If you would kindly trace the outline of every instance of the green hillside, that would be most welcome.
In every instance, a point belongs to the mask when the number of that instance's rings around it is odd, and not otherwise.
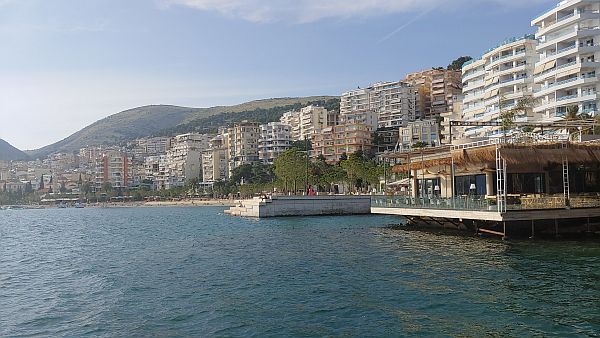
[[[60,141],[36,150],[28,151],[29,155],[35,158],[42,158],[52,153],[74,151],[86,146],[117,144],[129,140],[156,135],[169,135],[174,134],[181,130],[190,130],[186,126],[179,129],[175,127],[182,125],[190,126],[205,118],[221,114],[234,114],[263,109],[267,110],[279,107],[302,106],[311,102],[322,101],[333,98],[325,96],[317,96],[315,97],[291,98],[278,98],[253,101],[231,106],[219,106],[208,108],[195,108],[166,105],[152,105],[129,109],[107,117],[96,122]]]

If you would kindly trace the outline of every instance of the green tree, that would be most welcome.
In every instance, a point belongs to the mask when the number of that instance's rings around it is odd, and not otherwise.
[[[346,173],[346,175],[349,185],[354,189],[361,187],[362,179],[364,168],[364,160],[362,156],[362,152],[354,152],[348,156],[347,160],[341,161],[340,164]]]
[[[414,143],[410,146],[413,148],[418,149],[427,147],[428,144],[427,143],[422,141],[419,141]]]
[[[282,183],[288,192],[292,186],[295,192],[298,187],[298,183],[300,183],[299,187],[307,187],[306,177],[307,155],[303,152],[293,148],[285,151],[274,161],[274,172],[281,185]]]
[[[473,59],[469,56],[461,56],[450,63],[447,68],[449,70],[461,70],[463,65],[467,62]]]
[[[102,185],[101,190],[105,193],[110,193],[114,191],[114,189],[111,183],[109,182],[104,182]]]
[[[299,140],[291,143],[291,148],[294,149],[301,151],[312,150],[312,144],[310,140]]]
[[[519,115],[527,113],[532,110],[535,105],[535,101],[533,97],[526,97],[519,100],[517,102],[511,109],[506,109],[509,104],[504,96],[500,96],[499,99],[500,118],[502,125],[503,132],[506,134],[507,131],[513,128],[515,123],[514,118]]]

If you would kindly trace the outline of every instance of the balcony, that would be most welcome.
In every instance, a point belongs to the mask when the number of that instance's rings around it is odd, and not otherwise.
[[[492,58],[490,62],[485,68],[486,70],[490,70],[491,68],[499,63],[499,61],[503,60],[508,61],[507,59],[525,54],[526,52],[526,50],[522,50],[512,54],[504,55],[494,58]]]
[[[558,102],[571,99],[576,98],[579,96],[576,94],[572,95],[569,95],[556,98],[556,102]]]
[[[554,74],[559,70],[564,69],[571,66],[577,65],[582,66],[580,65],[582,64],[577,61],[574,61],[567,63],[544,71],[536,75],[535,76],[533,81],[538,82],[552,75],[549,74],[555,75]]]

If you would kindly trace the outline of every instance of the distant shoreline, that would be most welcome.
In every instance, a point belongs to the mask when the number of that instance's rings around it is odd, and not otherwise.
[[[134,207],[166,207],[185,206],[190,207],[217,206],[230,207],[239,204],[239,200],[204,200],[184,199],[186,200],[172,201],[155,201],[123,202],[105,202],[85,204],[85,208],[111,208]],[[0,206],[0,209],[11,209],[15,210],[24,209],[53,209],[59,207],[56,205],[12,205],[10,206]],[[68,206],[69,209],[76,208],[72,206]]]

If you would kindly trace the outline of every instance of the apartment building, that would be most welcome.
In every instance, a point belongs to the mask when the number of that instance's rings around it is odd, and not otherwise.
[[[172,142],[172,138],[168,137],[154,137],[152,138],[145,138],[136,140],[136,147],[141,155],[150,156],[165,154],[171,148]]]
[[[452,104],[452,108],[448,111],[439,115],[442,119],[440,127],[440,132],[442,136],[441,143],[444,144],[451,144],[462,137],[463,127],[452,127],[452,132],[450,132],[450,121],[460,121],[462,117],[463,103],[463,97],[462,93],[458,93],[452,97],[451,101],[448,102]]]
[[[108,150],[96,158],[96,174],[94,184],[95,190],[98,191],[102,190],[104,185],[107,183],[114,189],[118,190],[125,189],[133,183],[132,175],[131,158],[127,153],[115,150]]]
[[[201,154],[208,146],[209,141],[213,136],[205,134],[189,133],[175,136],[171,147],[166,155],[167,165],[165,176],[162,184],[167,189],[178,186],[183,186],[188,181],[194,178],[200,179],[201,163]]]
[[[209,141],[209,146],[207,150],[203,151],[202,156],[202,165],[203,183],[213,183],[220,180],[226,179],[228,174],[228,149],[225,144],[223,135],[220,134]]]
[[[415,98],[415,117],[416,119],[431,115],[431,92],[432,70],[423,71],[407,74],[407,75],[404,81],[412,86],[414,92]]]
[[[558,5],[532,20],[531,24],[537,28],[536,37],[540,40],[537,49],[540,58],[535,67],[535,82],[539,87],[534,96],[538,102],[534,110],[548,121],[559,120],[564,118],[569,107],[577,106],[580,113],[585,113],[594,116],[598,113],[600,82],[598,77],[600,70],[600,0],[571,0],[560,2]]]
[[[415,119],[416,110],[415,105],[415,93],[414,89],[410,84],[400,81],[393,82],[381,82],[375,83],[366,88],[347,91],[341,95],[340,110],[340,123],[345,124],[354,123],[370,125],[373,131],[379,128],[397,128]]]
[[[522,37],[509,39],[485,52],[481,58],[472,60],[464,64],[462,70],[463,94],[463,103],[462,120],[472,122],[480,122],[499,121],[502,112],[515,106],[519,100],[528,97],[532,97],[536,87],[533,78],[535,63],[538,58],[536,51],[537,41],[533,35],[527,35]],[[501,126],[473,126],[464,128],[464,137],[474,138],[481,137],[496,137],[501,135]],[[533,109],[515,116],[515,121],[529,121],[534,119]]]
[[[431,69],[423,71],[412,73],[406,76],[405,82],[411,84],[415,93],[415,118],[432,119],[437,117],[452,110],[453,105],[452,98],[456,95],[461,93],[462,89],[461,71],[442,69]]]
[[[228,177],[231,177],[232,171],[240,165],[251,163],[259,161],[258,142],[260,135],[260,131],[259,124],[255,122],[242,121],[242,122],[234,124],[234,126],[228,129],[226,135],[227,135],[228,157],[229,162],[228,167]]]
[[[338,162],[342,154],[349,154],[359,150],[365,152],[369,152],[373,149],[372,126],[359,123],[347,123],[323,128],[320,132],[313,135],[311,140],[313,149],[310,155],[315,158],[322,155],[328,163],[334,163]]]
[[[316,131],[329,125],[335,125],[337,121],[337,114],[334,112],[329,112],[323,107],[312,105],[300,109],[299,111],[292,111],[284,113],[280,120],[282,124],[287,125],[291,127],[290,134],[291,140],[295,141],[299,140],[310,139],[311,135]]]
[[[260,125],[260,136],[258,144],[259,160],[264,163],[272,164],[278,156],[291,147],[291,132],[292,126],[284,124],[280,122],[271,122],[271,123]]]
[[[442,114],[453,110],[453,98],[458,94],[462,93],[462,75],[461,71],[453,70],[439,70],[435,69],[432,74],[431,87],[431,110],[430,114],[423,117],[423,119],[436,119]]]
[[[397,151],[407,151],[413,148],[414,145],[418,143],[423,143],[425,146],[430,147],[440,146],[440,140],[439,136],[440,132],[439,125],[437,121],[433,119],[421,120],[410,122],[405,127],[401,127],[398,132],[399,132]]]

